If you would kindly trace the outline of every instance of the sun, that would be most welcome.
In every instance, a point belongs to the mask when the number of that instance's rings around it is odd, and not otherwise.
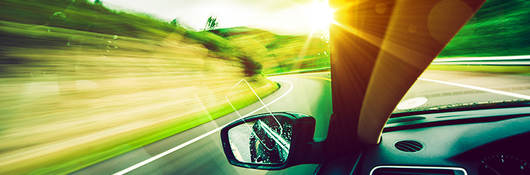
[[[308,12],[309,16],[313,31],[326,31],[328,30],[330,25],[334,22],[334,12],[336,11],[329,6],[327,1],[323,2],[315,1],[309,5]]]

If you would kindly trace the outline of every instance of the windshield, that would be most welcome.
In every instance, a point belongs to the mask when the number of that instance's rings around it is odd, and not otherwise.
[[[330,8],[325,0],[274,0],[252,1],[238,0],[148,1],[112,0],[0,0],[0,174],[125,174],[133,171],[139,174],[239,174],[256,173],[233,168],[226,162],[216,132],[228,122],[253,114],[274,111],[292,111],[329,117],[331,112],[329,25],[339,25],[333,18],[334,9]],[[398,113],[467,106],[477,104],[495,104],[530,100],[530,27],[530,1],[514,0],[488,0],[473,18],[464,26],[411,88],[393,112]],[[317,125],[327,126],[327,119],[317,118]],[[316,131],[320,138],[325,138],[327,131]]]
[[[527,38],[530,34],[529,24],[530,2],[513,0],[506,1],[488,0],[484,4],[472,18],[457,34],[443,50],[411,88],[394,111],[395,113],[465,107],[471,107],[483,104],[498,104],[530,100],[530,43]]]

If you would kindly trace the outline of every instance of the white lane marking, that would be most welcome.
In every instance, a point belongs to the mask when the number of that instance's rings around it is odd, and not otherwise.
[[[508,92],[497,90],[486,88],[469,85],[462,84],[450,82],[443,81],[430,79],[424,78],[417,78],[420,80],[438,83],[448,85],[466,88],[478,90],[492,93],[509,96],[530,100],[530,96],[526,95],[509,92]]]
[[[510,61],[500,62],[494,61],[496,62],[434,62],[431,64],[436,65],[521,65],[521,66],[530,64],[530,61]]]
[[[456,61],[477,61],[496,60],[515,60],[530,59],[530,55],[523,55],[519,56],[504,56],[486,57],[462,57],[444,58],[437,58],[432,62],[437,62]]]
[[[133,170],[149,163],[158,159],[162,157],[178,150],[189,145],[206,137],[214,133],[219,131],[225,126],[232,122],[248,116],[276,102],[291,92],[293,88],[293,84],[291,83],[292,82],[279,80],[280,81],[287,83],[290,85],[289,89],[283,94],[277,98],[266,104],[266,106],[263,106],[245,115],[222,126],[208,132],[190,140],[177,146],[158,154],[150,158],[136,164],[132,166],[115,173],[112,175],[122,175],[127,173]]]

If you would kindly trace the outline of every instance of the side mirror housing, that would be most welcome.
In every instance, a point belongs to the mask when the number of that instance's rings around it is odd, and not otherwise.
[[[271,170],[277,170],[300,164],[313,163],[317,162],[322,147],[320,143],[314,143],[313,138],[315,127],[315,119],[307,115],[296,113],[275,112],[275,113],[258,114],[241,119],[227,125],[221,131],[221,138],[224,152],[229,162],[233,165],[248,168]]]

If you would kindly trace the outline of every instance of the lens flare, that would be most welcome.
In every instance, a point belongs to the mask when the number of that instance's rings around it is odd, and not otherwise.
[[[334,21],[334,15],[335,10],[329,6],[327,1],[322,2],[316,1],[314,1],[314,2],[310,4],[309,8],[307,8],[310,20],[312,21],[312,30],[314,31],[323,32],[327,32],[329,28],[329,25],[333,23]]]

